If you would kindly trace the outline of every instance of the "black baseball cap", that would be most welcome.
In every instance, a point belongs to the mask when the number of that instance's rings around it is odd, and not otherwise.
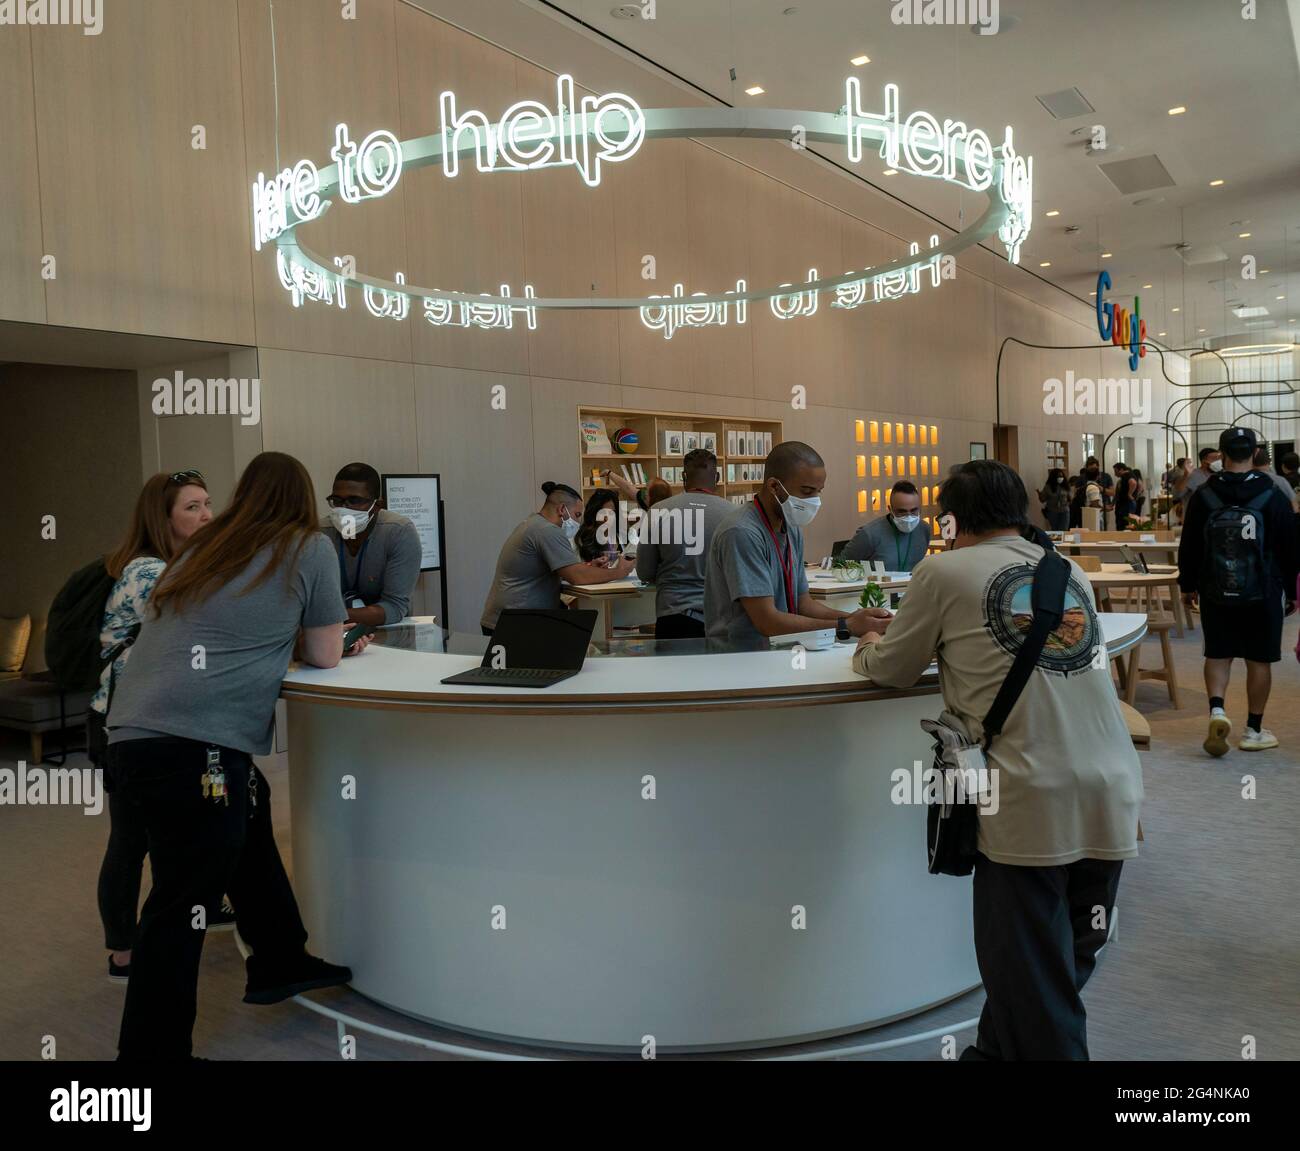
[[[1219,451],[1224,452],[1231,448],[1242,445],[1248,445],[1253,450],[1257,445],[1257,435],[1252,429],[1245,427],[1231,427],[1222,432],[1219,441]]]

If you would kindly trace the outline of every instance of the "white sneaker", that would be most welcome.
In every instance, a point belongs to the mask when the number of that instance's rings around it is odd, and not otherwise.
[[[1208,733],[1203,745],[1204,750],[1210,755],[1216,757],[1221,757],[1229,751],[1228,736],[1231,731],[1232,725],[1223,710],[1217,708],[1211,713]]]
[[[1256,751],[1272,749],[1280,746],[1277,738],[1267,729],[1261,729],[1257,731],[1247,726],[1243,736],[1239,742],[1238,747],[1244,751]]]

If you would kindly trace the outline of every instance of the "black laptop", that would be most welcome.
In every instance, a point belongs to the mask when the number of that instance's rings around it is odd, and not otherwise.
[[[842,553],[851,541],[850,538],[833,542],[831,555],[833,559],[838,559]]]
[[[598,614],[595,610],[506,609],[502,611],[479,667],[442,679],[441,683],[494,686],[543,688],[576,675],[582,668]]]

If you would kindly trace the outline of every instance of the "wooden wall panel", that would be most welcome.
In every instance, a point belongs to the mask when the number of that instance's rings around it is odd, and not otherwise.
[[[0,219],[6,222],[0,229],[0,319],[33,322],[46,321],[44,282],[40,276],[42,255],[41,212],[31,58],[30,29],[26,26],[5,27],[0,42],[0,152],[6,159],[0,166]]]
[[[539,295],[566,297],[605,297],[615,294],[615,197],[608,179],[595,189],[587,186],[573,167],[558,167],[528,173],[523,186],[525,272]],[[534,376],[619,383],[618,318],[610,311],[556,311],[540,315],[537,330],[530,334],[530,371]],[[516,66],[518,99],[535,99],[552,108],[556,99],[556,82],[553,74],[520,60]]]
[[[769,301],[755,301],[750,315],[755,397],[790,402],[792,385],[804,386],[809,404],[834,405],[848,401],[852,395],[841,372],[845,312],[829,306],[832,298],[823,295],[816,300],[816,314],[786,319],[776,317]],[[805,282],[811,269],[816,268],[820,276],[840,274],[841,240],[839,216],[832,209],[774,180],[756,175],[748,181],[749,249],[747,267],[749,284],[754,287]]]
[[[478,632],[479,620],[501,545],[519,521],[543,502],[534,478],[532,391],[528,377],[444,367],[415,365],[415,420],[418,443],[418,471],[441,474],[446,514],[446,569],[450,617],[455,630]]]
[[[452,180],[446,177],[440,164],[404,174],[407,233],[406,275],[410,283],[449,290],[497,294],[502,284],[508,284],[515,295],[522,295],[525,281],[522,192],[523,176],[507,172],[479,173],[472,161]],[[402,3],[397,9],[402,140],[438,132],[441,124],[439,94],[446,89],[456,92],[459,110],[480,109],[491,119],[516,101],[515,59],[488,44]],[[414,307],[411,319],[414,358],[420,362],[527,375],[528,367],[528,331],[524,317],[515,315],[510,331],[429,325]]]
[[[710,148],[697,145],[688,153],[686,197],[682,210],[688,224],[689,272],[684,286],[687,294],[697,291],[713,293],[734,288],[738,279],[746,278],[749,256],[750,228],[748,202],[750,184],[764,177],[729,160]],[[727,326],[685,330],[673,338],[687,341],[690,358],[690,388],[705,394],[753,397],[754,393],[754,353],[751,320],[742,326],[734,324],[734,311]]]
[[[57,276],[46,285],[49,323],[250,344],[254,342],[249,284],[248,191],[243,179],[244,151],[239,42],[234,0],[171,0],[165,3],[112,5],[99,36],[85,36],[79,26],[51,26],[32,37],[44,249],[57,258]],[[193,125],[206,127],[206,150],[191,148]]]
[[[690,266],[687,220],[687,169],[690,155],[700,146],[688,141],[668,140],[645,145],[631,162],[610,166],[608,179],[618,207],[615,223],[616,257],[616,293],[624,298],[671,294],[675,283],[689,286]],[[623,386],[691,390],[690,356],[691,332],[678,333],[668,340],[660,330],[647,329],[637,309],[617,313],[621,375]],[[653,273],[653,279],[643,277],[643,269]],[[646,257],[653,258],[653,266],[645,263]]]
[[[240,210],[249,217],[250,184],[260,170],[269,176],[277,167],[277,114],[280,168],[307,157],[323,168],[330,166],[335,126],[344,121],[355,141],[380,128],[400,134],[397,64],[396,0],[369,0],[356,6],[356,19],[343,19],[334,0],[292,0],[275,4],[274,71],[268,5],[262,0],[239,0],[239,33],[243,64],[247,180],[241,188]],[[258,345],[400,361],[410,361],[413,321],[375,318],[366,310],[360,289],[348,289],[346,310],[309,300],[296,309],[278,277],[274,243],[254,254],[250,238],[243,247],[251,255]],[[325,258],[352,255],[360,272],[386,279],[408,272],[405,212],[406,177],[386,196],[350,205],[337,196],[327,216],[302,226],[302,241]]]
[[[312,477],[323,519],[325,512],[324,498],[331,489],[334,475],[346,462],[368,462],[380,472],[416,471],[418,459],[414,381],[411,364],[264,348],[260,352],[264,449],[286,452],[302,460]]]

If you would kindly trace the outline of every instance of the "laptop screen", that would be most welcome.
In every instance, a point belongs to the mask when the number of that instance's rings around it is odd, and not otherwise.
[[[838,558],[850,542],[849,538],[844,540],[834,541],[832,548],[832,558]]]
[[[598,614],[595,610],[506,609],[502,611],[482,660],[482,667],[533,668],[560,670],[577,670],[582,668]]]

